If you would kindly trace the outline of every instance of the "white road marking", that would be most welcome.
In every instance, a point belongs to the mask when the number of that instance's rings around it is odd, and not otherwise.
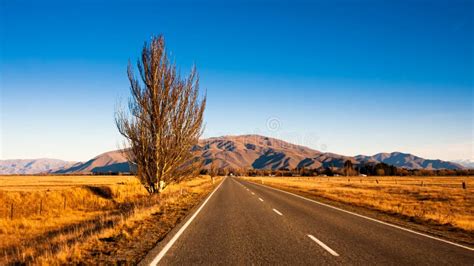
[[[207,198],[197,210],[191,217],[179,230],[165,246],[160,252],[153,260],[149,265],[153,266],[157,265],[167,252],[173,245],[181,235],[191,223],[197,215],[202,209],[213,195],[220,187],[225,181],[226,179],[225,177],[221,182]]]
[[[255,193],[253,192],[250,193],[253,195],[255,195]]]
[[[321,241],[317,239],[317,238],[312,235],[308,234],[307,236],[315,242],[322,247],[327,251],[334,256],[339,256],[339,254],[337,253]]]
[[[261,198],[258,199],[262,202],[265,201]]]
[[[277,210],[273,208],[273,211],[279,215],[282,216],[283,214]]]
[[[382,224],[408,232],[429,238],[435,240],[456,246],[462,248],[472,251],[474,251],[474,248],[466,246],[453,242],[432,236],[422,233],[411,230],[400,226],[385,222],[372,218],[359,214],[349,211],[323,203],[310,199],[304,197],[293,193],[278,189],[269,186],[251,182],[253,184],[284,193],[303,199],[317,204],[337,210],[343,212],[362,218],[375,222]]]

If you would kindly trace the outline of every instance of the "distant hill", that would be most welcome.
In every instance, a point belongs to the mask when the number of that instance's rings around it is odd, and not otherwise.
[[[266,169],[277,169],[286,168],[290,169],[295,168],[305,159],[319,155],[321,152],[306,147],[293,144],[281,140],[257,135],[242,135],[240,136],[228,136],[205,139],[200,141],[199,145],[195,146],[193,150],[198,157],[203,157],[207,166],[215,159],[219,167]]]
[[[97,156],[90,160],[84,163],[79,163],[72,166],[68,168],[60,169],[54,173],[96,173],[119,172],[129,172],[129,164],[124,156],[121,151],[110,151]]]
[[[466,160],[457,160],[453,161],[453,162],[463,166],[464,167],[470,169],[474,169],[474,160],[464,159]]]
[[[254,135],[244,135],[242,136],[229,136],[205,139],[199,141],[198,145],[195,145],[192,150],[195,156],[203,159],[206,167],[209,167],[213,160],[216,162],[218,167],[268,169],[293,168],[297,167],[300,162],[306,158],[320,154],[320,152],[306,147],[297,145],[271,138]],[[62,173],[115,172],[119,171],[124,172],[129,171],[128,164],[122,152],[118,151],[112,151],[100,155],[84,163],[76,165],[70,168],[60,170],[56,173]]]
[[[448,169],[463,169],[464,167],[459,164],[451,162],[439,160],[434,160],[426,159],[410,154],[398,152],[394,152],[390,153],[379,153],[372,156],[367,156],[361,155],[354,157],[360,162],[380,162],[402,168],[411,169],[425,169],[429,170]]]
[[[370,156],[361,155],[353,157],[329,153],[325,153],[306,147],[289,143],[278,139],[256,135],[242,135],[240,136],[225,136],[200,140],[198,145],[194,146],[192,150],[195,156],[203,159],[207,168],[214,160],[219,168],[272,169],[291,169],[304,167],[310,169],[325,167],[343,167],[345,161],[350,160],[356,165],[362,163],[377,163],[381,162],[403,168],[410,169],[464,169],[460,164],[438,160],[429,160],[409,154],[397,152],[389,153],[381,153]],[[100,155],[88,161],[57,171],[58,173],[129,172],[128,164],[121,151],[112,151]]]
[[[0,160],[0,174],[6,175],[17,174],[28,174],[49,173],[68,168],[76,164],[75,162],[71,162],[55,159],[14,159],[10,160]]]

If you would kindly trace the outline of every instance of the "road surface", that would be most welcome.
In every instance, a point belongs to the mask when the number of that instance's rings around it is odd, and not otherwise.
[[[383,265],[474,265],[474,252],[472,248],[455,245],[388,225],[330,207],[284,192],[234,178],[226,178],[194,214],[165,238],[145,259],[141,264],[176,265],[204,264],[237,265],[261,264],[306,265],[337,264]]]

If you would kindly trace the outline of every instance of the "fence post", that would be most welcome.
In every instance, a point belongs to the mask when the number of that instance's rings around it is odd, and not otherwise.
[[[465,181],[462,181],[462,188],[465,189],[467,188]]]
[[[41,198],[40,202],[39,213],[39,215],[42,215],[42,204],[43,200]]]
[[[10,214],[10,219],[13,220],[14,209],[14,205],[15,204],[11,203]]]
[[[64,203],[63,208],[65,211],[66,207],[66,197],[64,197]]]

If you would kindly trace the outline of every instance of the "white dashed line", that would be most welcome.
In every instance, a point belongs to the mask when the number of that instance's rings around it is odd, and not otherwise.
[[[281,216],[284,215],[282,213],[275,209],[273,209],[274,212]]]
[[[322,247],[327,251],[334,256],[339,256],[339,254],[337,253],[325,244],[312,235],[308,234],[307,236],[315,242]]]
[[[261,198],[258,199],[262,202],[265,201]]]
[[[253,192],[250,193],[253,195],[255,195],[255,193]]]

